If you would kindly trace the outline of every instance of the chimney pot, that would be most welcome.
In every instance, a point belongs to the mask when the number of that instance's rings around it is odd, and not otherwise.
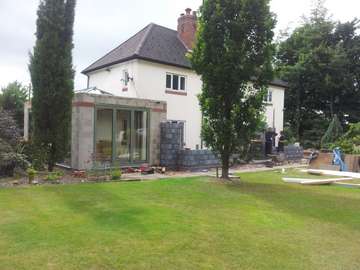
[[[178,20],[178,36],[186,46],[190,51],[193,47],[195,42],[197,26],[197,18],[196,11],[192,12],[191,13],[192,9],[188,8],[185,10],[187,14],[181,14]]]

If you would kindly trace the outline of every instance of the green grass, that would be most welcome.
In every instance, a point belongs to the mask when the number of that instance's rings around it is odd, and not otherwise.
[[[0,190],[0,270],[27,269],[157,269],[317,269],[360,269],[360,191],[333,186],[305,187],[300,185],[283,183],[279,172],[241,174],[241,184],[224,184],[204,178],[183,179],[130,183],[91,184],[61,186],[49,186]]]

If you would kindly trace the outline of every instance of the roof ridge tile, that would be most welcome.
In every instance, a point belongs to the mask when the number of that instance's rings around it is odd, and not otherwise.
[[[151,32],[155,25],[154,23],[150,23],[147,27],[148,28],[140,41],[134,54],[136,55],[140,55],[140,52],[146,40],[149,35],[150,31]]]

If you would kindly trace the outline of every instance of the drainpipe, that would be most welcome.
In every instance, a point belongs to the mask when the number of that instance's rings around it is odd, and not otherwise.
[[[90,75],[86,74],[87,78],[87,90],[89,87],[89,76]]]

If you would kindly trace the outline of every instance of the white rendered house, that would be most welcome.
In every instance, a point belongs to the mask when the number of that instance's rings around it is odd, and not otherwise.
[[[178,20],[178,27],[177,31],[154,24],[150,24],[132,37],[88,67],[83,72],[88,78],[88,88],[96,87],[119,97],[162,101],[167,103],[167,120],[182,121],[185,125],[185,148],[197,149],[202,148],[202,142],[200,137],[202,117],[197,96],[201,92],[202,84],[201,78],[191,68],[190,63],[186,57],[187,52],[191,49],[194,42],[196,30],[196,12],[191,13],[191,9],[187,9],[186,14],[182,14]],[[278,133],[283,130],[284,93],[287,86],[285,82],[276,79],[270,84],[266,104],[266,119],[268,127],[273,129]]]

